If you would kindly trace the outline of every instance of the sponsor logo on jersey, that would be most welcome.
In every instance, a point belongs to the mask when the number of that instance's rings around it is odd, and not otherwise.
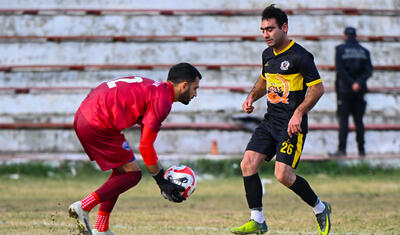
[[[152,85],[156,86],[157,87],[162,83],[158,81],[155,81]]]
[[[281,71],[282,70],[286,70],[284,71],[288,70],[288,69],[290,65],[290,63],[289,62],[285,60],[285,61],[282,62],[280,66]]]
[[[266,74],[267,82],[267,101],[273,104],[276,104],[281,102],[286,104],[290,103],[288,101],[289,89],[289,85],[288,81],[278,74],[276,75],[276,79],[280,82],[278,83],[272,83],[268,82],[268,78],[271,76],[268,74]]]

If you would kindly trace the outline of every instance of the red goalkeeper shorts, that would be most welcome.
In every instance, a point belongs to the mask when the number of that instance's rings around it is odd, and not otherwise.
[[[95,161],[103,171],[106,171],[118,167],[136,159],[124,135],[117,131],[106,131],[92,126],[86,119],[79,110],[78,110],[75,116],[74,124],[74,128],[77,135],[82,145],[84,150],[87,154],[91,161]]]

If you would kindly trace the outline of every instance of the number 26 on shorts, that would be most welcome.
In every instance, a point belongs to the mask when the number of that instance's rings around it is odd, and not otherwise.
[[[291,155],[293,150],[293,146],[294,148],[293,144],[287,143],[286,141],[282,143],[282,149],[281,147],[280,152],[285,153],[289,155]]]

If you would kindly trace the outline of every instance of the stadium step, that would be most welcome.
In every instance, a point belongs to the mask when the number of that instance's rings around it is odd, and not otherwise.
[[[4,52],[0,58],[0,63],[5,66],[47,65],[56,67],[56,65],[65,66],[76,64],[78,66],[70,68],[78,70],[83,68],[83,64],[105,65],[121,65],[121,69],[127,69],[123,65],[130,64],[144,65],[145,64],[168,64],[172,61],[188,61],[199,64],[218,64],[222,62],[225,64],[234,64],[238,66],[241,64],[260,64],[260,54],[266,47],[265,42],[260,41],[220,42],[204,42],[184,41],[182,42],[152,42],[150,49],[148,43],[112,42],[64,42],[60,43],[48,42],[39,43],[31,42],[0,43],[0,50]],[[363,44],[366,48],[370,50],[372,60],[375,66],[400,65],[400,60],[395,49],[399,42],[385,42],[383,43],[367,43]],[[315,42],[306,40],[304,41],[299,40],[298,42],[313,54],[317,65],[334,65],[334,57],[335,47],[342,41],[321,41]],[[78,53],[84,49],[88,53]],[[235,53],[231,53],[234,48]]]
[[[135,1],[115,0],[107,4],[100,0],[87,1],[71,0],[61,0],[57,2],[20,0],[22,1],[3,1],[0,11],[0,51],[0,121],[3,125],[0,131],[0,143],[7,152],[43,153],[47,152],[78,153],[82,150],[71,128],[72,118],[77,107],[90,89],[103,81],[123,76],[138,75],[164,81],[169,67],[180,60],[195,63],[203,74],[202,86],[208,89],[199,90],[199,96],[190,107],[176,104],[166,122],[166,128],[160,135],[156,148],[164,155],[176,151],[208,154],[214,140],[218,140],[220,152],[229,154],[242,153],[251,133],[231,125],[233,116],[241,113],[240,106],[248,90],[259,76],[261,51],[266,47],[259,33],[260,13],[267,3],[261,4],[258,0],[234,1],[139,0]],[[375,71],[369,82],[370,92],[366,95],[368,106],[365,121],[367,125],[367,151],[377,155],[398,152],[399,114],[398,96],[400,84],[400,60],[398,56],[398,47],[400,28],[392,26],[397,25],[400,11],[396,0],[373,1],[300,1],[291,0],[278,3],[278,7],[286,9],[289,16],[290,36],[313,53],[327,90],[325,95],[310,114],[310,134],[303,151],[307,155],[319,156],[336,149],[337,131],[335,124],[336,97],[333,91],[335,77],[334,66],[334,47],[342,41],[343,27],[351,25],[356,27],[363,45],[370,49]],[[137,129],[129,129],[126,134],[134,147],[138,141]],[[356,153],[353,131],[349,137],[349,154]],[[265,112],[265,100],[256,103],[256,109]],[[218,126],[201,126],[202,123],[225,123],[224,127]],[[177,123],[194,123],[178,126],[173,125]],[[192,141],[199,141],[195,147]]]
[[[215,140],[218,142],[218,149],[221,154],[238,154],[243,152],[251,134],[245,127],[237,124],[221,123],[165,123],[162,128],[155,144],[158,153],[163,154],[182,154],[187,153],[200,154],[209,153]],[[72,123],[3,123],[0,127],[0,144],[2,146],[2,153],[23,152],[39,153],[42,152],[57,152],[61,153],[70,152],[81,152],[82,148],[72,128]],[[400,125],[397,124],[375,125],[366,124],[366,152],[373,154],[395,154],[397,151],[396,146],[400,146],[400,141],[398,137],[400,129]],[[326,125],[319,125],[315,124],[310,126],[310,133],[307,137],[303,152],[307,155],[322,155],[336,150],[337,144],[337,125],[328,124]],[[140,136],[138,127],[124,131],[128,141],[133,149],[137,150]],[[350,132],[348,139],[348,154],[357,154],[355,139],[355,132]],[[352,126],[351,130],[355,130]]]

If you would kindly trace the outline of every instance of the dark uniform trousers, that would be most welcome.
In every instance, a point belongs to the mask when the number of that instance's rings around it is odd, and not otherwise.
[[[340,128],[339,129],[339,150],[346,151],[347,135],[348,137],[349,127],[348,123],[349,121],[349,115],[352,114],[356,128],[356,139],[358,144],[358,148],[359,152],[364,153],[364,129],[363,116],[365,112],[366,106],[366,102],[364,98],[364,92],[349,92],[347,93],[339,93],[338,102],[338,110],[339,124]]]

